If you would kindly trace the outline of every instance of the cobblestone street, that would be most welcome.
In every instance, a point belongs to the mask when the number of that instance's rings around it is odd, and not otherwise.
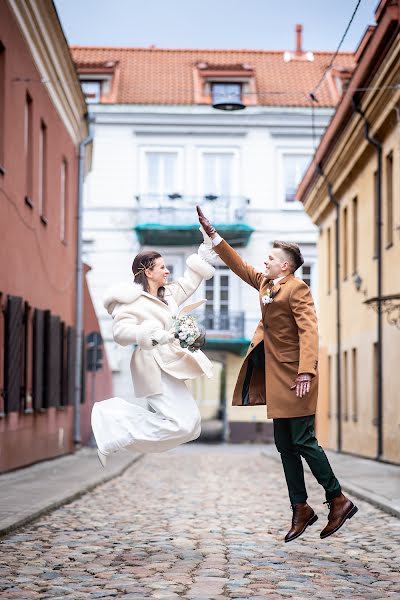
[[[261,446],[206,446],[193,444],[165,454],[145,456],[126,471],[124,475],[97,488],[92,492],[44,517],[32,525],[2,540],[1,547],[0,598],[81,599],[108,598],[134,599],[157,598],[217,599],[314,598],[382,599],[400,597],[400,521],[357,499],[360,511],[340,532],[324,541],[319,540],[319,533],[326,522],[327,510],[322,491],[313,481],[309,483],[310,503],[319,515],[319,521],[299,539],[285,546],[283,538],[290,524],[291,515],[281,468],[277,462],[261,454]]]

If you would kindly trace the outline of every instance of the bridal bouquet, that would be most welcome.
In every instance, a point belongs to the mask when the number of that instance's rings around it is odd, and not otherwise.
[[[193,352],[205,345],[205,329],[200,327],[194,316],[185,315],[175,319],[173,331],[176,339],[178,339],[181,347]]]

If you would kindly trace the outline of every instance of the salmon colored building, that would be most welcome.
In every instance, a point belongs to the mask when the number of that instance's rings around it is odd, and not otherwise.
[[[0,3],[0,300],[2,310],[0,316],[0,472],[73,451],[75,438],[88,439],[88,410],[83,410],[79,433],[74,430],[74,402],[76,398],[76,353],[77,230],[79,149],[88,134],[86,119],[86,105],[64,35],[53,4],[50,0],[28,2],[7,0]],[[98,325],[93,316],[90,296],[86,296],[85,326],[90,330],[98,330]],[[103,376],[106,392],[108,376]]]

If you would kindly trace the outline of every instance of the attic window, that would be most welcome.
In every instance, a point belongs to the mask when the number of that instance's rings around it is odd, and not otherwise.
[[[244,108],[244,106],[257,105],[257,98],[255,78],[255,71],[249,64],[212,64],[201,62],[195,65],[193,70],[195,103],[200,104],[216,105],[221,102],[233,105],[229,110],[234,110],[238,108]]]
[[[95,80],[81,80],[81,87],[85,97],[87,103],[100,103],[101,95],[101,81]]]
[[[245,107],[242,101],[242,83],[238,82],[211,82],[212,105],[217,108],[223,106],[224,106],[224,110],[237,110]]]

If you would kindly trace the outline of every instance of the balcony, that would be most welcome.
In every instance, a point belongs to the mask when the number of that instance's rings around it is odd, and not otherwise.
[[[138,203],[137,216],[137,222],[135,229],[140,244],[150,246],[190,246],[200,244],[202,239],[197,218],[196,207],[198,203],[206,215],[226,241],[233,247],[243,247],[247,245],[253,230],[246,222],[246,210],[249,200],[241,196],[218,196],[210,195],[202,197],[194,196],[183,196],[179,194],[161,195],[148,194],[135,197]]]
[[[200,325],[206,328],[206,341],[205,350],[219,350],[228,351],[243,357],[246,354],[250,341],[245,338],[244,333],[244,328],[245,312],[235,312],[221,313],[206,311],[198,320]]]

